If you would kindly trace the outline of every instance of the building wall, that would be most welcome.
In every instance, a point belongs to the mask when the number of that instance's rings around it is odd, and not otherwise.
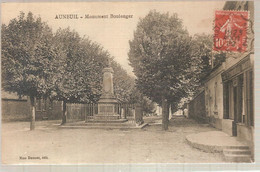
[[[5,121],[19,120],[23,121],[24,120],[28,120],[30,119],[28,114],[30,113],[30,107],[27,101],[28,100],[18,100],[6,99],[2,99],[2,105],[1,103],[2,113],[2,120]]]
[[[2,102],[1,106],[2,112],[2,120],[5,121],[29,121],[30,119],[31,111],[31,107],[29,99],[27,98],[19,99],[17,96],[17,99],[12,99],[2,98]],[[47,101],[42,101],[42,98],[41,100],[37,100],[36,105],[36,120],[49,119],[61,119],[62,111],[61,101],[52,101],[51,103],[49,99],[45,100]]]
[[[200,122],[206,122],[207,120],[206,116],[205,99],[205,92],[204,90],[202,91],[189,102],[188,110],[189,114],[189,118],[192,118]]]
[[[215,127],[220,129],[222,128],[221,119],[223,119],[223,86],[222,82],[221,73],[223,72],[224,66],[225,65],[222,65],[213,72],[210,75],[206,81],[204,85],[205,87],[205,102],[206,114],[208,122]]]

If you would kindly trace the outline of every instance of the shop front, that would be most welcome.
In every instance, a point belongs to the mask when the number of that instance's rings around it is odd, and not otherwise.
[[[237,63],[222,73],[223,91],[223,117],[222,130],[233,136],[237,136],[239,139],[251,142],[253,141],[254,123],[254,86],[253,63],[253,54],[249,54]]]

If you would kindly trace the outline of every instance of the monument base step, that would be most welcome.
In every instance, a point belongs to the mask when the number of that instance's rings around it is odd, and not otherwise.
[[[113,123],[109,123],[112,121],[106,122],[91,122],[79,121],[77,122],[67,123],[64,125],[59,126],[62,128],[75,129],[141,129],[148,125],[149,124],[145,123],[141,125],[137,125],[133,123],[126,122],[118,123],[119,122]]]
[[[123,123],[128,121],[128,119],[119,119],[113,120],[109,119],[111,120],[96,119],[88,119],[87,118],[86,123]]]
[[[93,118],[94,120],[101,121],[106,121],[115,120],[119,120],[120,119],[120,115],[103,115],[97,114],[99,115],[94,115]]]

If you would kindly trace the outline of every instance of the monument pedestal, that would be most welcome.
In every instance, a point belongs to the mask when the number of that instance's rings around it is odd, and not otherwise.
[[[103,69],[103,87],[102,94],[99,101],[98,102],[98,114],[94,115],[93,120],[96,121],[111,121],[120,120],[120,114],[119,116],[117,107],[118,103],[114,95],[113,84],[113,69],[110,67],[108,67]]]

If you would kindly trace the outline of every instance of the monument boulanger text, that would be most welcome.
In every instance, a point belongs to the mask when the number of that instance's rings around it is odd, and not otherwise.
[[[86,14],[82,15],[78,14],[56,14],[55,17],[55,19],[128,19],[133,18],[133,15],[129,14],[110,14],[98,15]]]

